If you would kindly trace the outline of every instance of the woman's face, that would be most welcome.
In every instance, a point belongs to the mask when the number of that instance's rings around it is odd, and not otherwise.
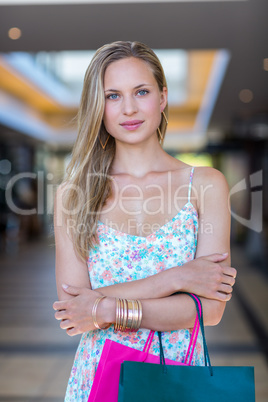
[[[156,132],[161,120],[161,113],[165,108],[167,101],[167,90],[165,87],[162,93],[150,68],[147,63],[137,58],[131,57],[114,62],[107,67],[104,78],[105,104],[105,108],[103,121],[107,131],[118,141],[132,144],[136,144],[145,140],[154,134],[156,137]]]

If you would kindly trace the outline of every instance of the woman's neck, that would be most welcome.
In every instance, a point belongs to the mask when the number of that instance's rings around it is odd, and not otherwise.
[[[112,165],[111,174],[128,174],[132,176],[139,177],[143,177],[150,172],[155,171],[162,171],[164,167],[163,164],[169,159],[169,155],[164,151],[158,142],[154,142],[146,145],[144,143],[135,145],[129,144],[117,143],[115,157]]]

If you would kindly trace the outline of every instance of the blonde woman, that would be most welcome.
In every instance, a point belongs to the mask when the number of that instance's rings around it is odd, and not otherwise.
[[[150,330],[162,331],[164,352],[167,358],[179,361],[184,359],[195,317],[195,305],[189,296],[174,292],[193,292],[202,298],[205,325],[216,325],[221,320],[226,302],[230,299],[237,271],[230,266],[230,216],[228,208],[228,189],[225,179],[221,173],[211,168],[194,168],[168,155],[162,147],[168,121],[167,86],[162,67],[155,53],[144,44],[136,42],[116,42],[101,47],[95,54],[86,72],[78,116],[79,128],[66,178],[58,190],[55,201],[56,277],[59,301],[54,303],[55,317],[69,336],[82,334],[67,388],[65,401],[87,401],[105,340],[111,339],[137,349],[142,350]],[[203,365],[202,341],[200,333],[194,356],[194,365]],[[158,339],[155,335],[149,353],[159,354]],[[125,303],[124,317],[120,316],[120,301]]]

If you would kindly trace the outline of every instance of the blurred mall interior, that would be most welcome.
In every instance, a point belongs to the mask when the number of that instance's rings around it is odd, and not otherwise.
[[[167,77],[169,93],[169,122],[164,147],[170,154],[190,164],[212,166],[223,172],[229,182],[232,217],[232,263],[239,271],[233,297],[220,324],[207,330],[208,343],[213,365],[246,365],[255,367],[256,389],[256,402],[268,401],[267,373],[268,353],[267,265],[268,209],[268,47],[267,0],[220,0],[126,1],[0,0],[0,266],[0,401],[37,402],[57,402],[62,400],[79,337],[69,338],[54,319],[52,305],[57,298],[54,273],[53,202],[55,192],[64,175],[76,134],[76,116],[85,71],[96,49],[102,45],[117,40],[136,40],[146,43],[155,50],[163,65]]]

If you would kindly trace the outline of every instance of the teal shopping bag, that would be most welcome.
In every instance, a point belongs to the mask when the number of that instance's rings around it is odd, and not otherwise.
[[[254,367],[247,367],[211,366],[205,338],[203,319],[203,314],[199,315],[201,331],[203,336],[205,361],[205,366],[180,366],[166,365],[163,350],[161,339],[161,333],[158,333],[160,345],[160,358],[161,364],[154,364],[128,361],[124,361],[121,365],[118,402],[202,402],[255,402],[255,392],[254,371]],[[197,302],[193,296],[189,295]]]
[[[213,375],[210,374],[208,367],[194,366],[174,366],[168,365],[164,371],[164,365],[126,361],[121,365],[121,369],[119,387],[119,402],[187,402],[255,402],[254,371],[253,367],[213,367]]]

